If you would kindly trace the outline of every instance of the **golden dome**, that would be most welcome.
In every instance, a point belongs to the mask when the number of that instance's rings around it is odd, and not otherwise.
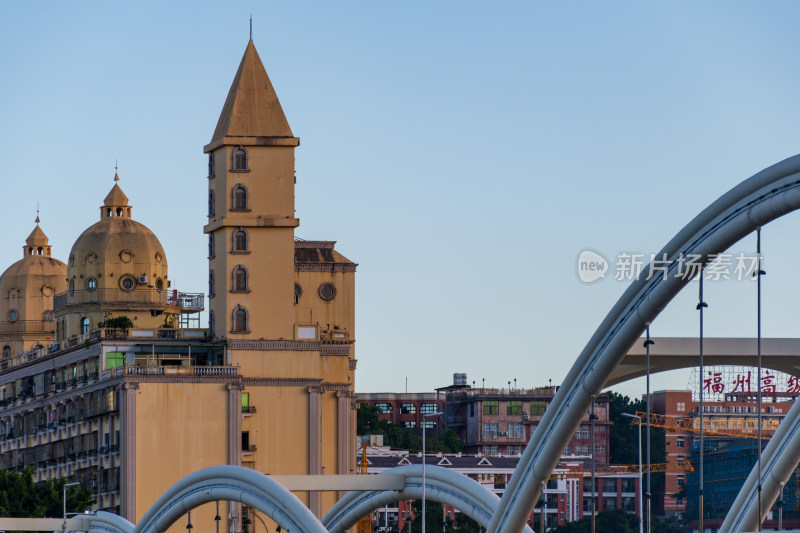
[[[52,320],[53,295],[67,290],[65,280],[67,268],[64,263],[50,256],[50,247],[46,235],[37,225],[26,242],[24,257],[9,267],[0,277],[0,321],[7,322]]]
[[[142,224],[131,219],[130,208],[127,198],[116,182],[101,208],[101,220],[84,231],[75,242],[70,253],[67,271],[68,290],[114,289],[129,292],[139,287],[164,289],[167,285],[167,262],[163,247],[152,231]]]

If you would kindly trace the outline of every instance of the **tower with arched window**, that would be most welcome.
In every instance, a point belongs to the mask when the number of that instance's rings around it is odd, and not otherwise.
[[[356,265],[334,250],[333,241],[295,241],[295,230],[300,224],[295,215],[295,150],[300,140],[294,136],[254,44],[250,41],[238,68],[210,143],[204,149],[209,159],[208,194],[208,222],[203,231],[209,235],[209,328],[215,341],[225,345],[232,364],[241,367],[248,404],[258,409],[241,418],[240,443],[266,450],[246,456],[256,470],[278,474],[346,474],[354,471],[355,426],[353,329],[354,315],[354,273]],[[313,492],[300,495],[319,516],[334,503],[335,494]],[[243,461],[239,451],[234,449],[230,461],[236,465]],[[295,427],[290,437],[278,428]]]

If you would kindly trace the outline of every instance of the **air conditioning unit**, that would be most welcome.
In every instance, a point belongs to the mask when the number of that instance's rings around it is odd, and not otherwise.
[[[149,279],[147,275],[142,275],[138,277],[138,283],[142,284],[147,283]]]

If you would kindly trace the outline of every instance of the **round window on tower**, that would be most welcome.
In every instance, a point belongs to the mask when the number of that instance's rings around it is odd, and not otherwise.
[[[336,295],[336,290],[335,286],[331,283],[324,283],[319,286],[318,293],[321,299],[327,301],[333,300]]]
[[[17,310],[13,309],[11,310],[10,310],[8,314],[8,318],[10,322],[16,322],[18,318],[18,314]]]
[[[120,277],[119,282],[119,286],[122,290],[126,292],[130,292],[134,290],[136,286],[137,282],[133,276],[127,274]]]

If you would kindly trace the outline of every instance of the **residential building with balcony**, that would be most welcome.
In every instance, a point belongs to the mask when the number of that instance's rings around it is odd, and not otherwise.
[[[23,258],[0,275],[0,466],[9,469],[33,468],[37,480],[64,477],[96,491],[96,508],[115,512],[136,523],[164,491],[188,474],[210,465],[239,465],[274,474],[354,474],[355,425],[354,282],[356,265],[338,252],[333,241],[307,241],[296,239],[294,150],[298,145],[252,41],[248,42],[210,142],[204,149],[210,163],[202,184],[209,196],[208,222],[202,229],[208,237],[208,328],[200,327],[199,313],[206,308],[206,294],[178,292],[168,270],[167,252],[153,232],[133,217],[133,209],[116,176],[100,207],[100,217],[76,238],[65,264],[52,257],[50,243],[38,224],[25,242]],[[221,502],[219,512],[227,531],[245,531],[254,511],[239,504]],[[318,517],[323,515],[338,495],[313,491],[296,494]],[[192,520],[213,524],[217,506],[209,503],[192,511]],[[70,213],[71,220],[80,220],[83,213]],[[274,530],[270,517],[259,517]]]
[[[521,455],[557,391],[555,387],[529,388],[475,388],[467,386],[446,392],[445,402],[446,427],[455,431],[464,445],[464,453],[488,455]],[[609,435],[611,423],[608,410],[609,396],[601,393],[595,400],[594,447],[592,451],[591,419],[589,410],[584,416],[572,439],[562,454],[586,457],[593,456],[599,464],[609,464]]]

